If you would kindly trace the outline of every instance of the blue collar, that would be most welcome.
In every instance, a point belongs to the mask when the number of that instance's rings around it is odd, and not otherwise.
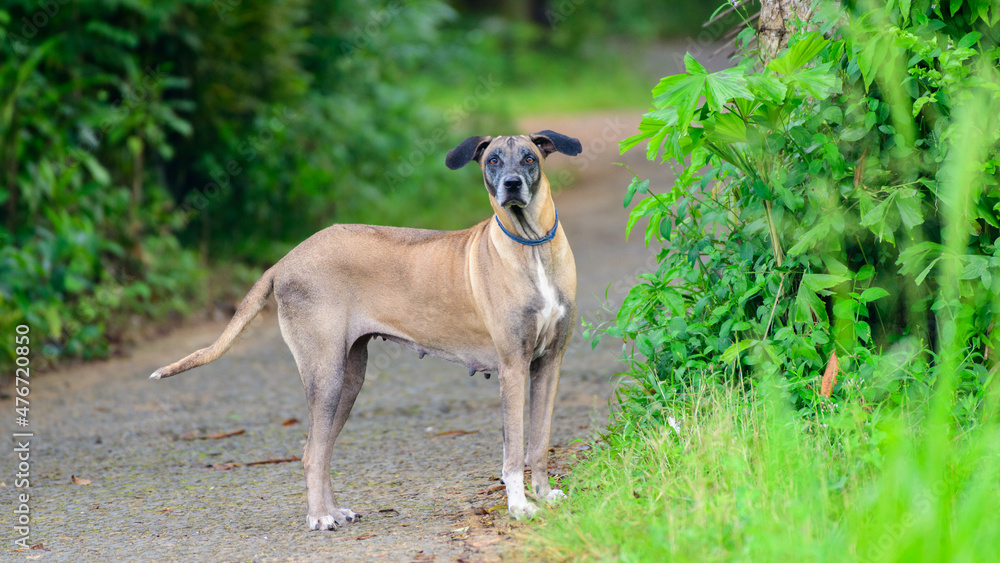
[[[512,233],[505,228],[500,221],[498,216],[495,214],[496,222],[501,229],[508,237],[517,242],[524,245],[533,246],[540,245],[553,239],[556,233],[559,224],[558,211],[554,209],[555,213],[555,223],[551,230],[543,237],[539,239],[529,239],[523,238]]]

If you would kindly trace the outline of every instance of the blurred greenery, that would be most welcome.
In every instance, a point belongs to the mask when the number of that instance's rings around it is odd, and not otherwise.
[[[444,152],[467,135],[513,131],[512,116],[641,103],[643,66],[621,64],[627,54],[703,19],[705,8],[691,1],[669,10],[658,1],[508,1],[486,7],[472,2],[353,0],[175,0],[129,2],[113,0],[0,1],[0,299],[0,329],[10,335],[18,324],[30,325],[37,366],[62,358],[94,358],[109,355],[139,327],[184,316],[215,300],[240,296],[259,271],[311,233],[333,222],[367,222],[437,228],[462,228],[485,216],[482,191],[468,188],[475,171],[449,173],[443,165]],[[2,340],[0,363],[14,361],[13,339]]]

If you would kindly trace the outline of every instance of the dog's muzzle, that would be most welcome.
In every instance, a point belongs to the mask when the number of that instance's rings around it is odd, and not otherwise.
[[[501,185],[497,192],[498,203],[503,207],[508,208],[512,206],[525,207],[528,203],[528,197],[526,185],[520,177],[514,176],[507,176],[501,181]]]

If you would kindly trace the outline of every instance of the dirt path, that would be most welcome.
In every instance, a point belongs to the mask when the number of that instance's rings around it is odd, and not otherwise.
[[[362,521],[335,532],[308,532],[305,526],[305,486],[300,462],[229,466],[301,456],[308,417],[297,371],[272,316],[258,321],[229,354],[211,366],[158,383],[145,380],[150,371],[214,340],[224,325],[210,324],[184,330],[135,350],[132,357],[41,376],[31,386],[30,490],[14,488],[17,461],[11,445],[0,464],[4,559],[79,560],[144,559],[171,560],[291,560],[486,561],[518,557],[506,509],[499,483],[502,449],[497,378],[469,377],[464,368],[417,355],[391,343],[371,343],[368,379],[334,453],[334,484],[340,502],[365,516]],[[581,138],[586,151],[576,159],[554,156],[551,164],[571,172],[579,181],[555,198],[578,263],[580,315],[591,320],[602,307],[606,287],[612,307],[619,304],[638,269],[652,263],[641,242],[624,242],[625,212],[620,204],[629,172],[610,163],[620,161],[615,141],[635,130],[638,112],[526,121],[525,131],[551,129]],[[618,346],[610,342],[592,352],[578,330],[564,364],[553,429],[553,446],[562,451],[606,421]],[[31,542],[45,548],[14,552],[13,509],[18,494],[30,492]],[[16,431],[13,399],[2,400],[1,427],[8,437]],[[632,156],[626,160],[644,175],[663,172]],[[220,439],[196,439],[213,434],[243,431]],[[91,480],[89,485],[73,484],[72,476]],[[549,167],[556,184],[565,176]]]

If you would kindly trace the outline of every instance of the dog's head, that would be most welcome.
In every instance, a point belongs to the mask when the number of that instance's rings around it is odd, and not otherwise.
[[[474,160],[479,163],[483,171],[486,188],[499,205],[508,209],[512,206],[526,207],[538,191],[542,178],[541,161],[551,153],[559,152],[572,156],[579,154],[583,149],[579,140],[548,130],[525,136],[469,137],[448,153],[446,163],[450,169],[457,170]]]

